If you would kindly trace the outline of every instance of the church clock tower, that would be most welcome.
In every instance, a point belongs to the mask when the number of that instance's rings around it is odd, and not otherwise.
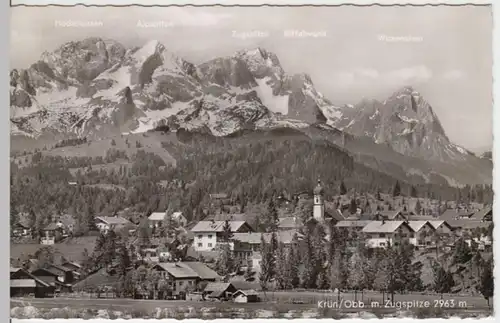
[[[313,218],[319,222],[325,221],[324,220],[324,190],[321,184],[321,180],[318,180],[318,182],[313,192],[314,193],[313,210]]]

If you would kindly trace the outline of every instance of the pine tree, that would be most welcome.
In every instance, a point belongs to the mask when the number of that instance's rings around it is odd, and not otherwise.
[[[420,200],[417,200],[415,205],[415,209],[414,210],[417,215],[421,214],[422,210],[421,203],[420,205]]]
[[[347,190],[345,186],[344,181],[341,181],[339,191],[340,189],[340,195],[344,195],[347,194]]]
[[[279,218],[274,195],[273,195],[269,201],[268,205],[268,209],[267,220],[268,226],[267,231],[269,232],[273,232],[277,231],[279,223]]]
[[[451,273],[447,271],[437,262],[434,264],[432,269],[434,278],[433,283],[433,290],[441,295],[441,299],[443,293],[449,293],[454,285],[453,277]]]
[[[299,244],[298,235],[295,233],[292,239],[292,243],[289,250],[288,260],[287,264],[289,269],[288,269],[290,277],[291,288],[297,288],[300,284],[299,268],[298,267],[300,263],[300,259],[298,247]]]
[[[418,195],[416,188],[413,186],[411,186],[410,196],[416,198]]]
[[[463,264],[467,263],[472,257],[471,249],[470,248],[463,238],[459,238],[457,242],[455,244],[455,248],[453,256],[453,259],[454,263]]]
[[[399,181],[396,181],[395,185],[394,185],[392,193],[393,197],[396,197],[401,195],[401,189]]]
[[[261,255],[262,259],[261,262],[259,279],[262,290],[266,291],[268,287],[267,283],[268,284],[275,275],[275,258],[270,249],[269,244],[265,242],[263,234],[261,237]]]
[[[355,214],[357,211],[357,204],[355,199],[353,198],[350,203],[349,207],[349,211],[351,214]]]
[[[223,242],[227,243],[230,242],[234,235],[231,229],[230,223],[227,219],[224,223],[222,236]]]
[[[481,293],[486,300],[489,308],[490,306],[490,298],[493,297],[494,289],[494,281],[492,269],[492,261],[490,260],[486,262],[485,261],[483,272],[481,276],[481,279],[479,289]]]
[[[140,222],[137,231],[139,242],[140,247],[143,248],[149,246],[151,240],[151,236],[152,234],[149,222],[147,217],[144,217]]]

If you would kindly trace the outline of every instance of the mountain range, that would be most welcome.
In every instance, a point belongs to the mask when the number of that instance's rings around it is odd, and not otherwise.
[[[14,149],[29,140],[46,143],[74,137],[85,137],[91,140],[121,134],[145,132],[162,126],[215,136],[233,136],[253,131],[288,128],[309,136],[312,140],[325,139],[347,150],[360,162],[404,180],[438,183],[456,186],[466,184],[490,184],[492,180],[492,154],[480,157],[451,142],[432,107],[418,91],[408,85],[397,90],[383,102],[365,99],[356,104],[339,106],[334,104],[317,91],[310,76],[306,74],[286,74],[275,54],[261,48],[239,51],[230,56],[216,58],[200,64],[193,64],[174,54],[164,45],[154,39],[141,47],[127,48],[116,41],[97,38],[88,38],[80,41],[68,42],[52,52],[44,52],[39,60],[26,69],[10,71],[10,94],[11,136]]]

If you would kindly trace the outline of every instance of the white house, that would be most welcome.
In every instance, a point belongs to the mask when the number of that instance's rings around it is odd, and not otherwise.
[[[100,231],[105,233],[109,231],[110,230],[114,230],[122,228],[132,224],[130,221],[121,217],[111,217],[103,216],[101,217],[96,217],[96,226]]]
[[[389,244],[393,245],[401,238],[411,238],[411,234],[415,234],[414,233],[413,229],[408,225],[407,221],[373,221],[367,224],[362,230],[366,237],[366,246],[374,248],[381,248],[385,247]]]
[[[215,249],[218,243],[220,243],[224,227],[226,221],[199,221],[191,230],[194,235],[194,241],[193,246],[196,251],[210,251]],[[249,232],[253,231],[250,225],[245,221],[227,221],[230,226],[231,232],[235,233],[240,232]]]
[[[160,223],[165,221],[166,212],[153,212],[148,218],[150,224],[150,228],[157,227],[161,224]],[[170,215],[171,220],[175,221],[182,227],[186,226],[188,221],[182,212],[175,212]]]
[[[412,228],[414,232],[410,233],[410,237],[409,242],[414,245],[419,247],[432,245],[434,239],[433,237],[436,230],[434,226],[428,221],[408,221],[408,225]]]

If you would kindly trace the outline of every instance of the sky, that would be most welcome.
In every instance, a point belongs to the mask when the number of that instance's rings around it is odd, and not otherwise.
[[[241,49],[261,47],[275,53],[287,73],[306,73],[310,75],[316,88],[335,104],[354,104],[365,98],[384,99],[401,87],[411,85],[430,103],[442,123],[447,134],[452,141],[474,151],[491,150],[493,141],[492,68],[492,15],[490,7],[482,6],[437,7],[344,7],[272,8],[268,7],[242,8],[202,7],[141,8],[135,7],[121,8],[47,7],[43,8],[11,7],[11,68],[26,68],[37,60],[43,51],[50,51],[69,41],[76,41],[92,36],[116,40],[127,46],[136,46],[155,39],[180,56],[194,63],[200,63],[219,56],[228,56]],[[304,32],[292,37],[286,31]]]

